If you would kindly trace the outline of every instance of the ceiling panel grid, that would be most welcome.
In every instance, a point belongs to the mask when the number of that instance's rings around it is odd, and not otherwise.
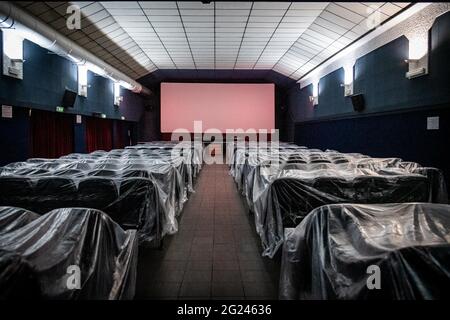
[[[296,80],[302,77],[324,61],[387,19],[406,7],[409,3],[387,2],[288,2],[276,1],[268,2],[222,1],[206,3],[199,1],[163,1],[45,2],[17,2],[20,6],[132,78],[138,78],[159,69],[250,69],[273,70]],[[82,30],[70,30],[66,28],[67,6],[72,4],[79,5],[82,13]]]

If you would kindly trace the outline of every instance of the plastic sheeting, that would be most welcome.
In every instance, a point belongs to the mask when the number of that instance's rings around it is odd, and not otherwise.
[[[27,210],[21,208],[9,207],[0,207],[0,233],[6,233],[11,232],[24,226],[34,220],[40,217],[39,215]]]
[[[284,228],[296,226],[312,210],[322,205],[338,203],[383,203],[428,202],[447,203],[448,197],[442,172],[435,168],[423,168],[418,163],[405,162],[398,158],[373,158],[357,153],[341,153],[331,150],[324,151],[284,145],[277,148],[252,148],[235,148],[230,171],[243,195],[246,197],[249,208],[254,213],[256,229],[262,242],[264,256],[273,257],[284,241]]]
[[[84,178],[65,176],[52,176],[46,177],[9,175],[0,177],[0,205],[21,207],[42,215],[53,209],[71,207],[81,207],[102,210],[125,229],[138,229],[140,242],[147,244],[158,242],[162,235],[162,227],[165,223],[161,208],[163,204],[160,200],[156,187],[151,180],[143,178],[126,178],[122,179],[99,177],[88,177]]]
[[[0,170],[0,205],[22,207],[41,214],[53,209],[65,207],[82,207],[98,209],[108,214],[125,229],[138,228],[140,241],[148,244],[154,241],[158,242],[164,235],[176,233],[178,229],[177,217],[181,212],[190,192],[193,192],[193,183],[198,167],[192,167],[191,158],[196,153],[189,148],[180,150],[175,148],[171,143],[150,143],[127,149],[119,149],[108,152],[99,150],[89,154],[70,154],[57,159],[32,158],[25,162],[11,163]]]
[[[286,240],[284,244],[280,282],[280,299],[437,299],[450,297],[450,206],[441,204],[415,203],[404,204],[362,205],[343,204],[323,206],[314,210],[294,229],[286,229]]]
[[[0,298],[22,298],[67,299],[133,299],[135,291],[138,250],[137,234],[135,230],[124,231],[105,214],[97,210],[78,208],[68,208],[54,210],[42,216],[18,208],[0,207]],[[76,266],[80,271],[80,288],[76,289],[77,280],[73,277]]]

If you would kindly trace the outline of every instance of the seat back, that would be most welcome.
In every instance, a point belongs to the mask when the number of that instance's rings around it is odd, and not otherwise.
[[[88,176],[92,176],[107,177],[116,177],[118,172],[111,170],[99,169],[101,170],[94,170],[87,173]]]
[[[49,170],[36,168],[34,167],[30,167],[32,168],[27,168],[19,169],[15,170],[13,174],[15,175],[26,176],[34,176],[47,175],[49,172]]]
[[[77,190],[74,181],[69,178],[61,177],[42,177],[37,180],[34,186],[34,192],[33,190],[34,199],[31,210],[40,214],[44,214],[54,209],[61,208],[72,207],[75,202]]]
[[[353,194],[352,190],[348,190],[353,188],[353,184],[348,182],[344,179],[336,177],[319,177],[314,180],[313,185],[318,198],[322,198],[324,203],[325,204],[334,203],[351,202],[353,198],[352,196]]]
[[[116,185],[113,180],[106,178],[97,178],[91,177],[83,179],[79,182],[78,189],[77,206],[81,207],[92,208],[97,209],[103,211],[109,215],[114,216],[115,212],[117,209],[118,191]]]
[[[52,175],[55,176],[59,176],[76,177],[82,177],[84,174],[84,172],[80,170],[74,169],[64,169],[60,170],[57,170],[52,172]]]
[[[130,228],[139,229],[141,225],[148,222],[144,221],[148,218],[147,214],[150,207],[156,205],[152,201],[152,192],[154,192],[154,185],[151,180],[144,178],[128,178],[121,181],[119,192],[119,200],[120,206],[119,214],[114,218],[118,223],[125,228]]]
[[[429,187],[428,202],[448,204],[449,202],[446,184],[442,170],[436,168],[430,167],[418,167],[413,170],[413,173],[420,174],[426,176],[428,180]]]
[[[0,206],[8,206],[19,207],[27,209],[31,209],[29,204],[32,202],[33,191],[31,179],[25,177],[13,176],[0,176]]]
[[[132,177],[139,178],[149,178],[150,176],[148,172],[149,171],[141,170],[124,170],[122,173],[122,177],[125,178],[134,178]]]

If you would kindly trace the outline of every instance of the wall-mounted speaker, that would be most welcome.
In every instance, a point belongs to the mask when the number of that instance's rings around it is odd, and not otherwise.
[[[363,111],[365,106],[365,103],[364,98],[362,94],[357,94],[350,96],[352,101],[353,109],[358,112]]]

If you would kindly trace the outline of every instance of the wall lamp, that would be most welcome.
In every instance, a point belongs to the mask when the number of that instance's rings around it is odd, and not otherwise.
[[[409,50],[408,57],[405,61],[408,65],[408,72],[405,73],[406,78],[411,79],[428,74],[428,33],[423,33],[410,36],[407,36],[409,41]]]
[[[114,82],[114,89],[113,87],[114,95],[114,105],[116,106],[120,106],[120,105],[123,100],[123,96],[121,96],[121,86],[120,82]]]
[[[85,97],[87,97],[88,86],[87,79],[87,73],[88,69],[86,65],[81,65],[80,63],[77,67],[78,71],[78,95]]]
[[[3,73],[4,75],[18,79],[23,79],[23,39],[18,32],[13,29],[2,29],[3,39]]]
[[[319,96],[318,91],[319,81],[314,81],[312,84],[313,88],[313,92],[312,96],[309,97],[310,102],[312,102],[314,106],[318,105],[319,101]]]
[[[354,75],[353,64],[346,64],[348,65],[344,65],[343,70],[344,68],[344,83],[340,85],[343,87],[344,87],[344,96],[349,96],[353,95],[353,89]]]

